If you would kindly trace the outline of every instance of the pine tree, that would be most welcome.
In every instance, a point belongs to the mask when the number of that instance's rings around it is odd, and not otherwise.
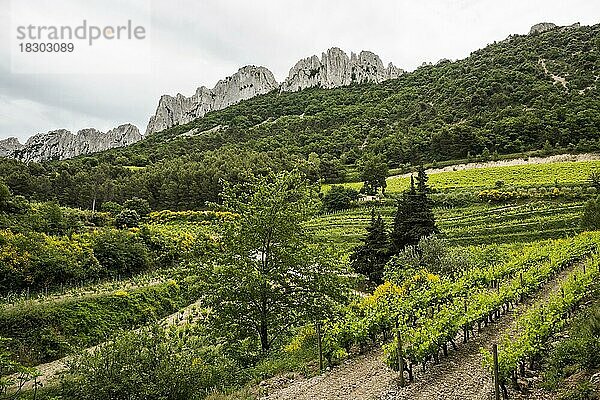
[[[368,277],[370,281],[379,284],[383,282],[383,271],[389,257],[388,252],[389,246],[385,223],[379,214],[376,219],[374,208],[371,214],[371,222],[367,230],[367,234],[362,244],[356,247],[350,257],[351,264],[355,271]]]
[[[417,175],[417,183],[415,187],[415,178],[411,175],[411,182],[409,190],[403,193],[402,197],[398,200],[398,206],[394,220],[393,230],[390,236],[391,242],[391,253],[396,254],[402,250],[408,245],[416,245],[422,237],[425,237],[439,232],[435,222],[435,218],[433,212],[433,205],[431,200],[428,196],[430,190],[427,184],[428,178],[423,168],[419,167]]]

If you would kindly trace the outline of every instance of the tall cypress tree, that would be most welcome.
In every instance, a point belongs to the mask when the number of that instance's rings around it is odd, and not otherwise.
[[[367,276],[370,281],[379,284],[383,282],[383,271],[389,257],[388,250],[389,248],[388,235],[385,228],[385,223],[380,214],[375,218],[375,210],[372,208],[371,218],[371,222],[367,230],[367,234],[362,244],[356,247],[350,257],[350,261],[353,269],[357,272]]]
[[[408,245],[416,245],[422,237],[440,232],[435,223],[435,218],[433,212],[433,205],[431,200],[428,196],[429,190],[427,183],[428,178],[423,168],[419,167],[417,175],[417,183],[415,186],[415,179],[411,175],[411,182],[409,190],[403,193],[402,197],[399,199],[392,232],[390,236],[391,242],[391,253],[396,254],[402,250]]]

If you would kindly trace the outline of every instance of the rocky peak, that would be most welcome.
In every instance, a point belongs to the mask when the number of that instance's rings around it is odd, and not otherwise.
[[[101,151],[117,147],[128,146],[142,139],[139,129],[133,125],[129,124],[124,124],[105,133],[92,128],[79,130],[75,136],[70,131],[63,129],[37,134],[29,138],[25,145],[15,149],[8,156],[18,159],[25,162],[34,161],[60,160]]]
[[[11,137],[6,139],[0,140],[0,157],[11,157],[14,152],[22,148],[23,146],[17,138]]]
[[[379,83],[385,80],[396,78],[405,72],[390,63],[386,68],[378,55],[368,51],[361,51],[358,55],[351,53],[350,57],[341,49],[334,47],[323,53],[320,59],[316,56],[308,57],[297,62],[291,69],[287,78],[281,85],[281,91],[296,91],[311,87],[332,88],[349,85],[353,83]]]
[[[553,23],[544,22],[533,25],[530,29],[529,34],[529,35],[542,33],[553,29],[557,27],[557,25]]]
[[[280,85],[276,81],[271,71],[264,67],[248,66],[242,68],[232,75],[218,82],[212,90],[201,85],[190,98],[178,93],[176,96],[162,95],[155,113],[150,120],[145,134],[158,132],[171,127],[187,123],[203,116],[210,111],[219,110],[239,102],[271,91],[278,88],[282,91],[295,91],[311,87],[333,88],[358,83],[372,82],[377,83],[400,76],[404,71],[389,63],[386,68],[377,54],[367,51],[362,51],[357,55],[353,53],[349,56],[341,49],[334,47],[321,54],[321,58],[313,56],[302,59],[291,68],[288,78]]]
[[[151,117],[146,131],[147,134],[161,131],[170,127],[186,123],[203,116],[210,111],[222,109],[243,100],[267,93],[279,87],[271,71],[264,67],[245,66],[232,75],[218,82],[212,90],[203,86],[199,87],[191,98],[178,93],[175,97],[163,95],[160,100],[154,116]]]

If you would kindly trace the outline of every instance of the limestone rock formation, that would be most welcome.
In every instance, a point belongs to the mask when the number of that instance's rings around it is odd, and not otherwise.
[[[320,59],[316,56],[308,57],[297,62],[291,69],[287,78],[281,85],[281,91],[296,91],[311,87],[332,88],[349,85],[353,83],[379,83],[389,79],[394,79],[401,75],[404,71],[390,63],[386,68],[378,55],[368,51],[361,51],[358,55],[351,53],[350,57],[341,49],[334,47],[323,53]]]
[[[63,129],[38,134],[29,138],[25,145],[18,145],[8,156],[18,159],[25,162],[34,161],[60,160],[101,151],[117,147],[128,146],[142,139],[142,136],[136,126],[129,124],[125,124],[104,133],[92,128],[80,130],[75,136],[70,131]]]
[[[557,25],[553,23],[543,22],[539,23],[532,26],[529,32],[529,35],[542,33],[553,29],[557,27]]]
[[[232,75],[218,82],[212,90],[203,86],[197,89],[195,94],[190,97],[179,94],[174,97],[167,95],[161,96],[155,115],[151,117],[146,132],[147,134],[161,131],[170,127],[186,123],[203,116],[210,111],[223,109],[238,102],[277,89],[278,85],[271,71],[263,67],[245,66]]]
[[[319,59],[316,55],[301,60],[290,70],[288,78],[280,85],[269,70],[263,67],[249,66],[243,67],[235,74],[221,81],[212,89],[201,86],[190,98],[178,93],[176,96],[162,95],[154,116],[150,118],[146,134],[158,132],[171,127],[187,123],[203,116],[210,111],[222,109],[239,102],[271,91],[278,88],[282,91],[295,91],[311,87],[333,88],[356,83],[372,82],[377,83],[400,76],[404,71],[389,63],[386,68],[377,54],[367,51],[362,51],[357,55],[353,53],[349,56],[339,48],[331,48]]]
[[[15,151],[20,150],[23,146],[17,138],[12,137],[0,141],[0,157],[12,157]]]

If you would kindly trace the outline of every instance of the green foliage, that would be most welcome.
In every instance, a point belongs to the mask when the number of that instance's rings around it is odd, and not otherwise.
[[[126,201],[123,205],[124,209],[135,210],[140,217],[144,217],[148,216],[151,210],[148,200],[139,198],[138,197],[134,197]]]
[[[375,195],[378,193],[378,189],[381,188],[384,195],[387,184],[386,181],[388,174],[388,166],[384,156],[368,154],[360,161],[360,178],[363,182],[363,191],[368,195]]]
[[[78,235],[74,235],[71,239],[63,237],[53,237],[39,233],[17,234],[7,231],[0,231],[0,293],[4,294],[8,292],[22,290],[27,288],[38,289],[57,286],[63,283],[67,284],[74,281],[102,276],[102,269],[95,256],[92,247],[86,238]]]
[[[104,212],[109,213],[114,216],[118,215],[123,209],[124,207],[116,202],[108,201],[101,204],[101,211]]]
[[[367,229],[367,234],[362,244],[356,247],[350,257],[350,262],[352,267],[355,271],[368,277],[370,281],[379,284],[383,283],[383,275],[384,267],[389,257],[389,243],[384,221],[380,214],[375,219],[375,211],[373,208],[371,216],[371,222]]]
[[[567,378],[574,372],[582,370],[592,372],[600,368],[600,306],[596,303],[593,307],[585,311],[574,320],[569,328],[567,338],[562,340],[553,348],[544,360],[544,384],[548,389],[556,390],[563,380]]]
[[[344,289],[339,276],[340,264],[321,249],[311,248],[304,233],[303,224],[315,209],[315,192],[298,173],[285,173],[258,179],[243,192],[232,186],[227,186],[223,194],[227,208],[241,217],[230,226],[224,237],[224,247],[218,264],[205,277],[206,286],[204,290],[206,303],[211,306],[217,331],[240,339],[255,338],[260,341],[260,346],[263,351],[269,350],[288,329],[310,317],[323,312],[330,306],[330,302],[339,298]]]
[[[210,394],[209,398],[246,399],[254,398],[256,394],[248,394],[245,389],[235,391],[244,384],[259,382],[279,374],[295,371],[310,375],[315,374],[314,361],[316,355],[316,336],[312,324],[295,329],[288,345],[264,357],[255,365],[244,365],[244,352],[253,351],[241,342],[217,343],[210,332],[197,325],[185,325],[181,327],[165,329],[153,326],[134,332],[119,334],[113,341],[100,347],[90,354],[83,354],[70,364],[68,370],[59,387],[52,392],[66,400],[118,398],[123,395],[133,399],[202,399]],[[114,372],[133,370],[131,374]]]
[[[417,186],[415,187],[414,181],[411,176],[411,185],[409,190],[403,194],[398,203],[396,214],[394,220],[393,230],[391,234],[391,248],[393,253],[397,253],[409,245],[415,245],[419,242],[421,238],[434,234],[439,233],[433,212],[433,205],[428,195],[429,191],[427,184],[427,176],[422,167],[418,170],[417,181]]]
[[[589,230],[600,230],[600,196],[596,199],[589,200],[585,205],[583,214],[581,220],[581,228]]]
[[[11,199],[11,193],[9,188],[4,182],[0,180],[0,212],[4,212],[8,211],[9,207],[9,203]]]
[[[594,170],[590,172],[589,179],[590,183],[598,190],[600,191],[600,172],[596,171],[598,170]]]
[[[149,218],[150,222],[160,224],[165,224],[173,222],[181,222],[199,224],[208,224],[214,222],[220,223],[234,220],[237,216],[236,214],[228,212],[214,211],[192,211],[194,210],[178,211],[162,210],[150,213]]]
[[[99,295],[90,295],[77,298],[35,303],[28,303],[0,308],[0,336],[11,338],[7,348],[22,362],[28,365],[34,365],[55,360],[73,352],[102,342],[119,329],[131,329],[172,313],[193,301],[191,292],[185,285],[183,288],[173,282],[169,282],[128,291],[120,290]]]
[[[137,331],[121,334],[110,343],[99,347],[89,354],[84,354],[72,362],[66,375],[61,384],[61,393],[64,399],[93,400],[129,399],[134,400],[175,400],[202,399],[215,388],[223,388],[236,381],[236,367],[233,362],[220,355],[217,347],[209,347],[199,338],[174,329],[166,329],[154,326]]]
[[[338,211],[350,208],[353,202],[358,201],[358,193],[356,190],[339,185],[335,185],[322,197],[323,207],[326,211]]]
[[[443,277],[452,278],[457,276],[464,272],[467,268],[471,261],[463,248],[452,248],[446,240],[433,236],[428,237],[422,237],[416,246],[407,246],[398,254],[392,257],[385,267],[385,280],[398,284],[400,283],[423,268],[430,272]]]
[[[131,209],[125,208],[115,217],[115,225],[120,228],[137,228],[139,225],[140,217],[137,211]]]
[[[94,254],[101,266],[113,276],[128,276],[148,270],[153,264],[148,250],[139,236],[128,231],[121,231],[110,229],[104,229],[92,237],[92,246]]]
[[[517,335],[505,338],[499,346],[498,359],[500,379],[502,384],[508,381],[516,370],[519,363],[536,356],[545,350],[548,338],[564,326],[567,314],[584,298],[600,276],[600,260],[596,251],[591,259],[584,261],[588,267],[585,272],[574,270],[561,284],[560,291],[554,292],[547,301],[532,308],[518,318],[517,325],[520,329]],[[491,368],[489,352],[485,352],[488,367]],[[592,363],[597,363],[599,359],[595,356],[591,356]],[[592,235],[582,236],[581,237],[593,239]]]

